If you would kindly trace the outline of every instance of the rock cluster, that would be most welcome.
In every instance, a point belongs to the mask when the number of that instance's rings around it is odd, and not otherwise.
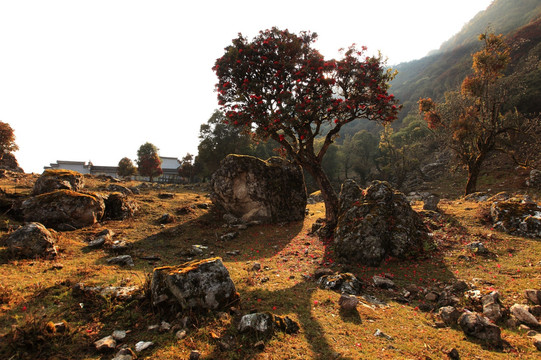
[[[274,157],[265,161],[251,156],[229,155],[220,163],[219,169],[213,175],[211,183],[211,201],[225,212],[230,213],[244,222],[255,220],[267,223],[274,223],[296,221],[304,219],[307,198],[302,171],[300,167],[280,158]]]
[[[403,194],[392,189],[388,182],[376,181],[364,191],[352,180],[346,180],[342,186],[339,201],[339,216],[334,238],[336,253],[347,262],[358,263],[377,267],[385,257],[391,256],[399,258],[405,258],[419,254],[423,249],[423,241],[426,237],[427,232],[420,217],[411,207]]]
[[[50,169],[45,171],[36,181],[33,188],[33,194],[36,195],[52,192],[56,190],[66,190],[79,191],[83,189],[84,185],[84,179],[83,175],[75,171],[59,169],[55,170]]]
[[[541,238],[541,207],[534,202],[524,197],[515,197],[505,201],[497,201],[491,204],[490,213],[495,229],[513,234],[537,238]]]

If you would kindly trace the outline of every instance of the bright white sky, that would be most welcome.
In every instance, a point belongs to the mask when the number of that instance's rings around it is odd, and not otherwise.
[[[211,69],[216,59],[223,55],[223,50],[239,32],[251,38],[260,30],[275,26],[293,31],[310,30],[319,33],[319,40],[315,45],[326,58],[338,57],[337,49],[355,44],[368,46],[370,52],[380,50],[390,64],[421,58],[461,29],[474,15],[488,6],[492,0],[393,0],[379,1],[353,0],[329,1],[281,0],[265,1],[243,0],[197,1],[77,0],[55,1],[0,0],[0,121],[9,123],[15,131],[16,141],[21,149],[15,154],[24,171],[41,173],[44,166],[57,160],[91,161],[96,165],[116,165],[123,156],[135,159],[138,147],[148,141],[156,145],[163,156],[181,156],[197,152],[199,126],[206,122],[217,106],[214,86],[216,79]]]

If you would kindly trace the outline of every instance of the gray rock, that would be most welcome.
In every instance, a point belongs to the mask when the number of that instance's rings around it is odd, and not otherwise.
[[[29,223],[18,228],[16,231],[9,235],[6,241],[6,246],[9,253],[13,256],[28,258],[40,257],[45,258],[52,258],[56,257],[57,253],[55,245],[55,240],[50,231],[48,231],[41,223]]]
[[[467,243],[466,248],[475,253],[482,255],[491,253],[489,251],[482,242],[472,242],[468,244]]]
[[[493,346],[499,347],[502,343],[501,335],[501,331],[499,327],[491,323],[490,320],[482,315],[475,313],[463,313],[458,320],[458,323],[465,334],[478,339],[484,341]]]
[[[532,169],[534,170],[531,170],[528,178],[526,181],[527,186],[540,189],[541,187],[541,171],[537,169]]]
[[[220,240],[225,241],[230,241],[238,237],[239,233],[237,232],[230,232],[225,234],[221,236],[220,235]]]
[[[226,223],[230,225],[233,225],[241,223],[241,220],[233,215],[229,213],[227,213],[223,215],[223,218]]]
[[[116,346],[116,340],[112,337],[114,336],[107,336],[93,343],[97,351],[101,352],[105,352],[114,350]]]
[[[189,360],[199,360],[201,356],[201,353],[197,350],[192,350],[190,354]]]
[[[106,260],[108,264],[111,264],[123,266],[128,266],[132,267],[135,266],[135,265],[131,256],[129,255],[118,255],[120,256],[113,257]]]
[[[359,294],[362,286],[360,282],[353,274],[349,273],[340,273],[342,274],[328,275],[324,275],[319,278],[318,283],[320,288],[325,289],[331,290],[338,291],[346,294],[355,295]]]
[[[176,304],[183,309],[189,309],[216,310],[229,307],[237,301],[239,297],[234,284],[220,258],[211,258],[198,261],[193,261],[177,266],[166,266],[154,269],[151,281],[151,297],[154,305],[164,302]]]
[[[535,203],[530,201],[525,197],[515,197],[505,201],[497,201],[491,204],[490,214],[495,227],[498,230],[513,234],[535,238],[541,238],[541,207]]]
[[[187,334],[186,330],[182,329],[184,330],[180,330],[176,332],[175,337],[179,340],[180,340],[184,339],[187,335]]]
[[[437,195],[433,194],[429,194],[429,195],[423,198],[424,206],[423,204],[423,209],[425,210],[434,211],[438,211],[438,206],[440,199]]]
[[[510,309],[510,313],[516,317],[520,322],[527,325],[536,327],[540,326],[540,324],[536,318],[529,312],[529,307],[526,305],[518,304],[514,304]]]
[[[395,285],[393,281],[384,277],[378,276],[379,275],[374,275],[372,279],[373,282],[376,287],[384,289],[390,289],[395,287]]]
[[[32,190],[33,195],[38,195],[64,189],[64,190],[79,191],[83,189],[84,185],[84,179],[83,175],[75,171],[59,169],[50,169],[44,171],[40,177],[36,181]]]
[[[457,325],[458,319],[460,318],[461,314],[455,307],[451,306],[446,306],[439,308],[437,313],[443,322],[448,326],[453,326]]]
[[[359,302],[358,298],[357,297],[353,295],[341,294],[338,303],[341,309],[345,310],[346,311],[351,311],[355,309]]]
[[[486,295],[482,299],[483,309],[483,313],[486,317],[495,322],[499,321],[502,317],[502,310],[500,298],[500,294],[496,291],[492,291],[492,292]]]
[[[419,216],[411,207],[403,194],[394,191],[387,182],[376,181],[363,192],[353,180],[347,180],[343,183],[339,199],[339,216],[334,238],[336,254],[346,262],[363,264],[377,267],[385,257],[390,256],[404,258],[417,255],[423,251],[423,239],[427,239],[427,231]]]
[[[133,216],[138,210],[138,206],[136,202],[128,197],[127,195],[121,192],[115,192],[104,196],[105,209],[104,218],[111,220],[124,220]]]
[[[274,330],[273,315],[269,313],[255,313],[249,314],[243,316],[240,321],[238,327],[238,331],[241,333],[250,332],[268,335]]]
[[[114,330],[112,334],[112,336],[116,341],[122,340],[126,337],[127,333],[125,330]]]
[[[171,223],[174,221],[174,217],[170,214],[169,213],[165,213],[156,221],[161,224],[166,224]]]
[[[251,156],[229,155],[220,162],[220,168],[214,173],[211,182],[211,200],[215,205],[245,222],[256,220],[267,223],[275,223],[295,221],[304,219],[307,198],[302,171],[300,167],[280,158],[274,157],[264,161]]]
[[[90,241],[87,246],[90,248],[100,248],[104,246],[106,241],[106,237],[105,236],[101,236],[91,241]]]
[[[381,337],[387,339],[387,340],[391,340],[394,339],[390,336],[386,334],[379,329],[376,329],[375,333],[373,335],[377,337]]]
[[[26,200],[22,204],[21,209],[23,213],[24,220],[30,222],[39,222],[48,227],[58,230],[71,230],[92,225],[99,221],[103,216],[105,209],[105,205],[103,199],[95,195],[83,194],[68,190],[58,190],[53,192],[39,195]]]
[[[135,344],[135,348],[136,352],[141,352],[144,350],[145,350],[154,345],[154,343],[149,341],[140,341]]]

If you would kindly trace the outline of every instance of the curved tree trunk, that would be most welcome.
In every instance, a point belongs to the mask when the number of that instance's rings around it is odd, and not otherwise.
[[[480,173],[482,161],[476,161],[470,165],[469,164],[467,168],[468,172],[468,177],[465,190],[465,195],[467,195],[476,192],[476,188],[478,177]]]
[[[333,228],[336,225],[338,213],[338,197],[329,179],[323,170],[320,164],[303,164],[306,170],[315,180],[320,188],[323,199],[324,199],[327,225]]]

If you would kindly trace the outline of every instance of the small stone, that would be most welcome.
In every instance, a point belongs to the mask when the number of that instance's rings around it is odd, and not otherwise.
[[[119,351],[113,359],[114,360],[129,360],[136,359],[137,357],[135,353],[129,348],[124,348]]]
[[[168,213],[164,213],[158,220],[158,223],[161,224],[166,224],[171,223],[174,221],[174,217]]]
[[[528,326],[524,324],[520,324],[518,328],[519,330],[523,332],[527,332],[531,331],[531,328]]]
[[[136,352],[140,352],[154,345],[154,343],[149,341],[148,342],[142,341],[140,341],[135,344],[135,348]]]
[[[112,336],[115,340],[119,341],[124,339],[126,337],[127,333],[126,331],[122,330],[115,330],[114,332],[113,330]]]
[[[261,351],[264,350],[265,346],[265,343],[261,340],[259,341],[254,344],[254,348]]]
[[[135,266],[135,265],[131,256],[129,255],[120,255],[106,260],[108,264],[114,264],[124,266],[128,266],[132,267]]]
[[[95,342],[94,343],[96,350],[100,352],[105,352],[114,350],[116,346],[116,342],[114,338],[111,336],[107,336]]]
[[[532,330],[529,331],[525,334],[529,337],[533,337],[537,335],[538,333],[536,332],[538,331]]]
[[[104,236],[101,236],[89,242],[87,246],[90,248],[98,248],[102,247],[105,243],[106,240]]]
[[[189,360],[199,360],[201,356],[201,353],[197,350],[192,350],[190,354]]]
[[[451,360],[460,360],[460,356],[459,353],[456,348],[452,348],[447,354],[448,358]]]
[[[157,324],[152,324],[154,325],[149,325],[147,328],[148,331],[155,331],[159,329],[159,325]]]
[[[184,339],[187,335],[187,334],[186,330],[180,330],[176,332],[175,337],[179,340],[180,340]]]
[[[533,337],[533,344],[539,352],[540,350],[541,352],[541,334],[538,334]]]
[[[341,309],[348,311],[350,311],[354,310],[359,302],[358,298],[354,295],[342,294],[340,298],[339,299],[338,303]]]
[[[225,241],[230,241],[236,238],[239,234],[238,232],[229,232],[231,233],[227,233],[221,236],[220,235],[220,240]]]
[[[467,243],[466,248],[477,254],[487,254],[490,252],[489,251],[482,242],[472,242],[468,244]]]
[[[171,324],[167,323],[169,322],[162,321],[160,325],[159,330],[161,332],[166,332],[170,330],[171,328]]]
[[[536,318],[529,312],[529,307],[525,305],[519,304],[514,304],[510,309],[511,314],[513,314],[521,323],[532,326],[536,327],[540,326],[540,324]]]
[[[379,329],[377,329],[373,335],[377,337],[381,337],[387,339],[387,340],[391,340],[394,339],[390,336],[384,333]]]
[[[256,272],[261,270],[261,264],[259,262],[255,262],[252,267],[252,271],[256,271]]]
[[[324,268],[319,268],[315,270],[314,275],[314,277],[316,280],[325,275],[333,275],[334,271],[329,268],[322,267]]]
[[[431,291],[425,295],[425,299],[432,302],[437,300],[439,297],[440,296],[436,293]]]
[[[375,286],[379,288],[386,289],[390,289],[395,287],[395,285],[393,281],[389,279],[379,276],[375,275],[372,279]]]

